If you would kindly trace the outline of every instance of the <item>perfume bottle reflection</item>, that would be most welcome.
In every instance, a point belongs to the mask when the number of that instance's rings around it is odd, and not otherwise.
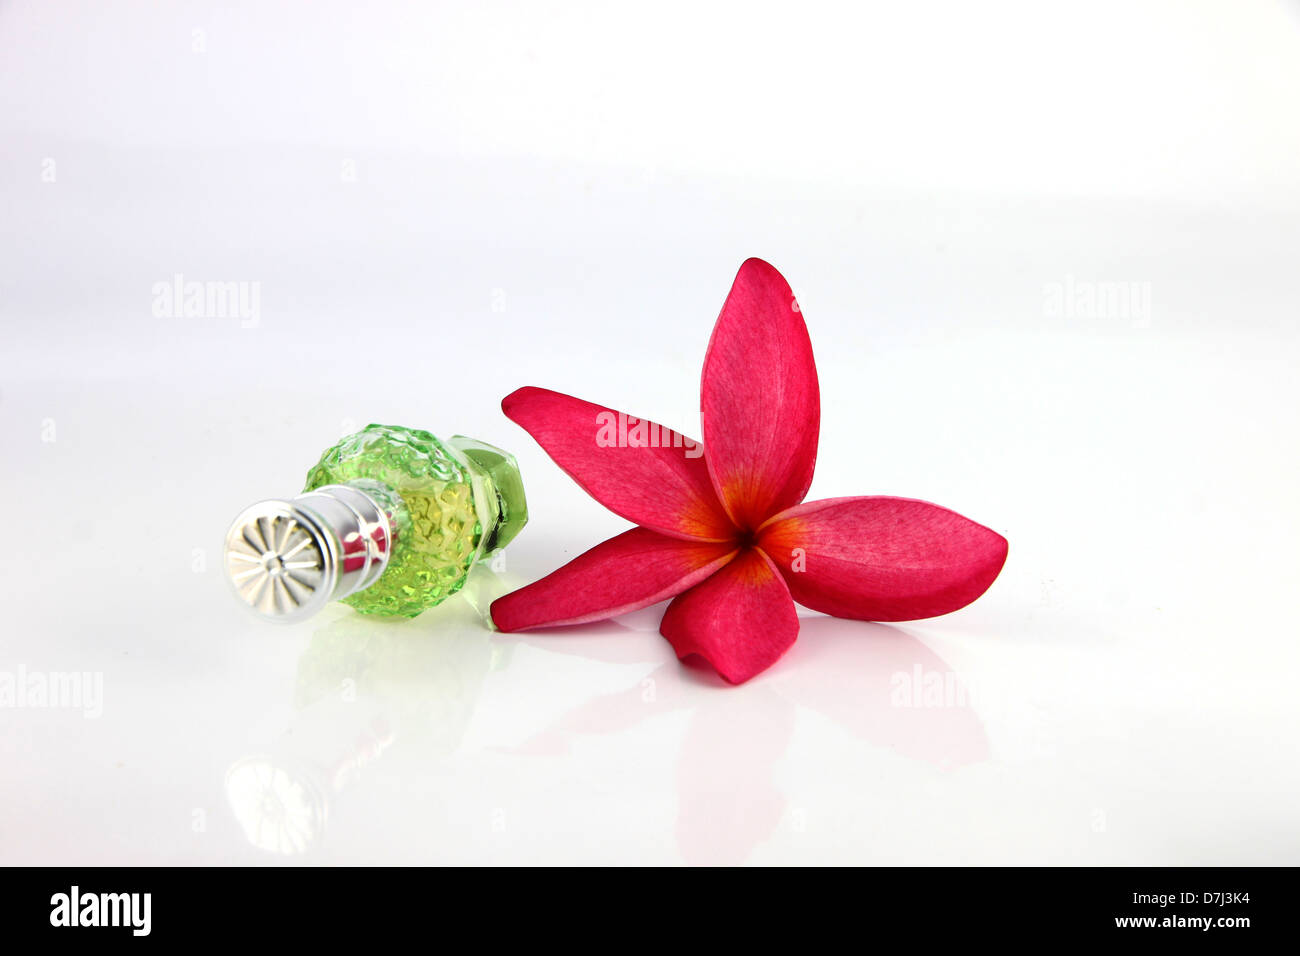
[[[418,627],[347,613],[315,631],[298,664],[294,700],[296,717],[265,753],[244,757],[230,766],[224,783],[228,802],[248,842],[264,852],[286,855],[303,854],[321,842],[335,797],[392,748],[418,749],[425,758],[444,756],[458,748],[487,675],[506,666],[513,645],[492,641],[483,624],[491,601],[512,587],[486,565],[473,570],[459,596],[424,614]]]

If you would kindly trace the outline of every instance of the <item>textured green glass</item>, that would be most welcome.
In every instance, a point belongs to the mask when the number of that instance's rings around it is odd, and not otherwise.
[[[355,483],[389,510],[395,536],[385,572],[373,585],[344,599],[345,603],[366,614],[413,617],[460,590],[473,564],[483,555],[505,546],[526,523],[527,511],[517,465],[511,454],[460,435],[445,442],[422,430],[372,424],[327,449],[307,476],[305,492],[329,484]]]

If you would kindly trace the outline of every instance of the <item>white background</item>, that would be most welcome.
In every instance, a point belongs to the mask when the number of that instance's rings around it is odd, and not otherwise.
[[[1297,398],[1300,208],[1300,6],[1276,2],[452,4],[11,0],[0,4],[0,429],[3,437],[0,674],[87,672],[103,680],[102,716],[74,708],[0,707],[0,863],[540,862],[1297,864]],[[698,434],[698,372],[713,321],[739,262],[754,254],[775,263],[798,293],[819,362],[824,413],[814,497],[882,493],[932,499],[1001,531],[1011,543],[1004,574],[977,604],[942,619],[890,627],[806,615],[799,643],[775,668],[739,689],[675,660],[651,608],[611,623],[519,636],[491,634],[471,600],[458,599],[405,624],[378,624],[337,606],[291,629],[258,623],[225,590],[219,552],[227,522],[253,499],[293,493],[323,447],[370,420],[470,434],[518,453],[534,519],[507,554],[507,572],[474,581],[476,602],[533,580],[626,525],[583,494],[497,406],[518,385],[545,385]],[[154,316],[152,286],[180,273],[188,280],[259,283],[258,321]],[[1150,309],[1053,308],[1053,294],[1111,284],[1149,294]],[[945,691],[903,707],[916,674]]]

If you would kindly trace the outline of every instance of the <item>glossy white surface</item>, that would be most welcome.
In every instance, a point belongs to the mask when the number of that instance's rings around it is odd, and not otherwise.
[[[730,16],[684,8],[626,20],[598,5],[551,12],[487,3],[471,13],[412,5],[257,5],[10,3],[0,9],[0,323],[0,428],[7,545],[0,553],[0,683],[85,673],[94,699],[66,707],[0,705],[0,863],[1300,863],[1297,753],[1298,309],[1300,20],[1288,4],[1097,3],[1070,20],[1037,4],[943,5]],[[548,385],[698,434],[697,376],[713,320],[738,264],[752,254],[777,264],[799,294],[818,359],[825,415],[813,498],[877,492],[930,499],[998,529],[1012,544],[1004,575],[974,606],[941,619],[887,627],[807,615],[796,647],[770,671],[739,689],[674,659],[653,607],[608,623],[514,637],[490,633],[480,614],[493,594],[531,581],[626,525],[581,493],[496,406],[517,385]],[[295,492],[319,450],[370,420],[469,434],[517,452],[534,516],[498,574],[479,574],[469,594],[409,623],[379,624],[337,606],[293,628],[258,623],[226,591],[218,560],[226,523],[253,499]],[[156,317],[152,288],[179,273],[193,280],[259,283],[257,319]],[[1052,297],[1108,284],[1135,307],[1057,309]]]

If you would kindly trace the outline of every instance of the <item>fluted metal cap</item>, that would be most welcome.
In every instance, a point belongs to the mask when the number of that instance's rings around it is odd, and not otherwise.
[[[372,584],[384,572],[391,549],[393,530],[389,514],[371,497],[353,485],[329,485],[291,499],[269,499],[247,507],[233,522],[226,536],[225,557],[226,573],[237,595],[263,618],[282,623],[292,623],[311,616],[333,600],[338,600]]]

